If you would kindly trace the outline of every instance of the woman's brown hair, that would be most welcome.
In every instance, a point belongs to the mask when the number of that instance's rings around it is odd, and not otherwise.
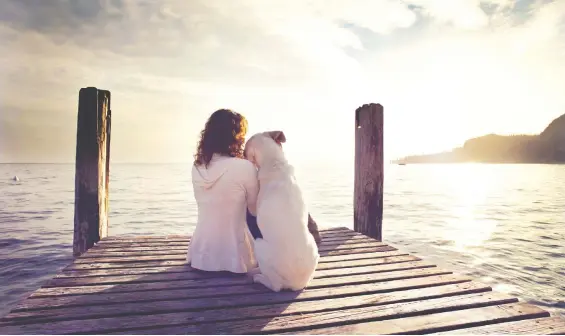
[[[213,154],[218,154],[233,157],[243,157],[243,148],[247,131],[247,121],[244,116],[229,109],[221,109],[214,112],[207,121],[204,128],[201,132],[200,139],[198,143],[197,151],[194,157],[194,164],[208,166],[212,158]]]

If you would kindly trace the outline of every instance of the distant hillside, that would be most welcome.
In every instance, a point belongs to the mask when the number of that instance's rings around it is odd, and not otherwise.
[[[491,134],[467,140],[462,147],[456,148],[450,151],[426,155],[410,156],[394,161],[397,163],[455,163],[472,162],[495,163],[565,163],[565,114],[551,122],[541,134],[537,135],[526,135],[504,136]]]

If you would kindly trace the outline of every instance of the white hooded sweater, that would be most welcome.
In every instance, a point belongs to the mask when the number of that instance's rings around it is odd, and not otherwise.
[[[258,191],[257,171],[253,164],[247,160],[214,154],[208,167],[195,165],[192,169],[192,179],[194,194],[198,209],[198,221],[188,249],[187,260],[194,268],[206,271],[228,271],[236,273],[245,273],[258,266],[253,251],[252,237],[248,229],[246,221],[246,211],[248,207],[252,214],[256,215],[256,202]]]

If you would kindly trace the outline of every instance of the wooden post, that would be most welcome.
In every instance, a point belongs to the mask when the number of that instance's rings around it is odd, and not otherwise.
[[[108,194],[109,172],[110,98],[110,92],[92,87],[79,89],[79,98],[77,132],[75,186],[75,203],[74,226],[73,255],[78,256],[85,252],[108,233]]]
[[[383,162],[383,107],[379,104],[366,104],[357,109],[355,115],[355,154],[354,209],[354,230],[361,233],[382,241],[383,194],[384,165]]]

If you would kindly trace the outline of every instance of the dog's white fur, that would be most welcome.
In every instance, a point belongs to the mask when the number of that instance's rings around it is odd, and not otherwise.
[[[293,168],[287,161],[282,150],[280,143],[287,141],[282,131],[257,133],[249,139],[245,147],[245,156],[257,166],[260,189],[257,201],[257,222],[263,238],[256,239],[254,244],[256,257],[259,267],[251,272],[253,281],[259,283],[276,292],[282,289],[300,290],[307,286],[315,271],[319,257],[317,246],[312,236],[308,230],[308,214],[302,194],[294,176]]]

